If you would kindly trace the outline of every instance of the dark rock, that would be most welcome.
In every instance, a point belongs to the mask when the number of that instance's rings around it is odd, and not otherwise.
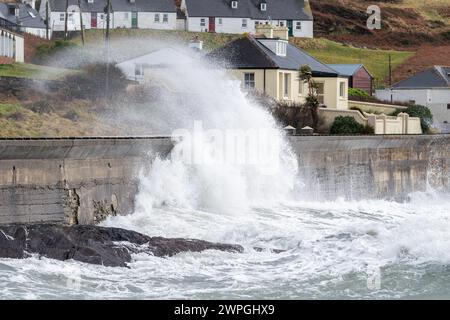
[[[88,263],[109,266],[117,266],[126,267],[131,260],[131,253],[147,253],[159,257],[171,256],[183,252],[200,252],[208,249],[235,252],[243,252],[243,247],[236,245],[222,244],[190,239],[170,239],[159,237],[151,237],[132,231],[116,228],[109,228],[96,226],[80,225],[67,226],[42,224],[34,225],[14,225],[0,226],[0,258],[26,258],[33,254],[64,261],[70,259]]]

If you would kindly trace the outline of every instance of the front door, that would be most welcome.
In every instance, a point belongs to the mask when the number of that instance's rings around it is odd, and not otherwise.
[[[138,24],[138,16],[137,12],[132,12],[131,23],[131,27],[133,28],[137,28]]]
[[[91,12],[91,28],[97,28],[97,12]]]
[[[287,25],[289,32],[289,36],[292,37],[293,35],[293,20],[287,20]]]
[[[209,32],[215,32],[215,17],[210,17],[209,20]]]

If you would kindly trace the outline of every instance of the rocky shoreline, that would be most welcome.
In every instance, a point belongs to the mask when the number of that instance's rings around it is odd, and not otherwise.
[[[82,262],[115,267],[127,267],[127,263],[131,262],[133,253],[144,253],[159,257],[169,257],[184,252],[201,252],[207,250],[217,250],[231,252],[242,252],[243,248],[238,245],[215,243],[200,240],[175,238],[150,237],[137,232],[123,229],[86,225],[77,225],[67,226],[52,224],[23,224],[19,225],[8,225],[0,226],[0,258],[10,258],[23,259],[35,255],[63,261],[71,259]]]

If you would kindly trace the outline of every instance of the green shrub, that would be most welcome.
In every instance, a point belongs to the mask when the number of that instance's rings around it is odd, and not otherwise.
[[[347,116],[339,116],[335,118],[335,119],[331,127],[330,132],[332,134],[373,134],[374,131],[372,127],[363,125],[357,122],[353,117]]]
[[[391,115],[395,116],[399,114],[400,113],[406,113],[411,117],[416,117],[420,118],[422,130],[424,133],[428,132],[433,121],[433,116],[429,108],[421,105],[411,105],[413,106],[409,106],[405,109],[398,109]]]
[[[368,98],[369,96],[369,94],[365,91],[360,89],[354,88],[349,88],[348,91],[348,95],[349,97],[353,97]]]

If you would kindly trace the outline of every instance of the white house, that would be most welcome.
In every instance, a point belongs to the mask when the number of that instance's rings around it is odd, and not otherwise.
[[[397,83],[390,88],[383,90],[376,90],[376,98],[388,101],[395,101],[410,102],[414,104],[421,105],[429,107],[433,115],[434,121],[434,126],[440,128],[442,132],[450,132],[450,67],[439,66],[435,66]]]
[[[177,17],[176,8],[173,0],[111,0],[110,28],[125,28],[148,29],[175,30],[177,27]],[[67,31],[74,31],[81,30],[81,20],[85,29],[105,29],[107,25],[107,17],[106,12],[107,0],[80,0],[82,15],[82,20],[80,17],[80,8],[78,4],[79,0],[68,0],[68,16]],[[65,31],[66,0],[41,0],[40,11],[41,16],[45,17],[46,13],[46,3],[49,2],[49,24],[52,30],[57,31]]]
[[[309,0],[182,0],[181,9],[185,14],[186,18],[186,28],[188,31],[203,32],[211,32],[240,34],[247,33],[254,34],[256,30],[256,26],[260,24],[269,24],[276,26],[287,27],[289,30],[289,36],[313,38],[313,18]]]
[[[11,30],[29,33],[39,37],[46,38],[46,26],[44,20],[34,8],[30,4],[20,3],[0,3],[0,25]]]

